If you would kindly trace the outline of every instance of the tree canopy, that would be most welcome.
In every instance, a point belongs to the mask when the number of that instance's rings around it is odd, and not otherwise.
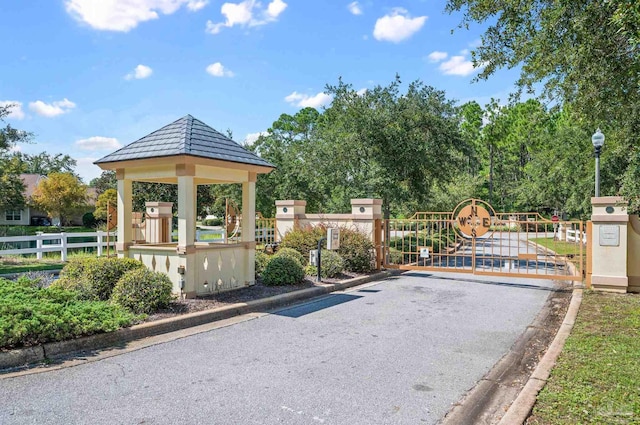
[[[64,224],[66,219],[78,209],[86,204],[87,198],[87,194],[86,187],[77,177],[70,173],[51,173],[46,179],[41,179],[32,196],[32,201],[38,208],[43,210],[53,217],[59,217],[61,224]]]

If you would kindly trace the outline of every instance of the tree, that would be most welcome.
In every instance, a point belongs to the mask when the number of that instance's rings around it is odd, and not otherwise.
[[[430,189],[436,181],[449,181],[465,164],[464,157],[472,154],[472,148],[464,142],[459,132],[460,122],[458,112],[452,101],[446,100],[445,93],[416,80],[409,84],[406,93],[400,93],[401,80],[398,75],[387,87],[377,86],[363,93],[356,92],[351,85],[340,80],[336,86],[327,86],[326,92],[334,97],[324,114],[320,127],[322,150],[320,154],[326,164],[324,177],[328,180],[324,187],[331,188],[331,197],[345,206],[351,197],[378,197],[383,199],[383,211],[386,219],[390,216],[392,208],[399,212],[409,201],[419,207],[428,203]]]
[[[579,122],[584,132],[593,132],[599,125],[608,136],[605,151],[610,150],[612,163],[603,162],[605,176],[609,170],[615,181],[608,193],[614,194],[619,188],[628,199],[637,196],[633,185],[629,184],[640,165],[640,157],[637,153],[637,136],[640,132],[640,21],[640,5],[635,0],[579,0],[560,2],[552,0],[448,0],[447,11],[463,11],[462,27],[474,22],[491,22],[481,38],[481,45],[472,52],[474,64],[483,68],[478,78],[487,79],[500,68],[521,66],[521,73],[517,85],[518,93],[525,91],[533,92],[537,85],[542,84],[542,97],[564,107],[569,107],[575,122]]]
[[[44,152],[34,155],[25,154],[18,152],[14,154],[22,164],[22,173],[37,174],[46,176],[52,173],[71,173],[75,175],[74,169],[77,164],[76,160],[72,158],[68,155],[64,155],[60,153],[53,155]]]
[[[94,217],[98,220],[107,220],[107,204],[115,209],[117,206],[117,189],[108,189],[97,197],[95,208]]]
[[[86,204],[87,196],[86,186],[75,176],[70,173],[53,173],[41,180],[35,190],[32,196],[32,201],[36,207],[43,210],[53,217],[59,217],[61,224],[65,224],[65,219],[79,208]]]
[[[99,195],[103,193],[109,189],[117,189],[117,182],[116,175],[115,171],[111,170],[106,170],[101,173],[99,177],[92,179],[89,184],[90,187],[94,187]]]
[[[18,143],[28,143],[34,135],[24,131],[13,128],[10,124],[6,124],[4,127],[0,128],[0,211],[11,209],[18,209],[24,206],[25,200],[23,195],[24,189],[24,184],[20,177],[21,170],[19,161],[17,161],[9,153],[9,149],[13,147]],[[4,122],[4,118],[10,114],[13,105],[0,106],[0,121]]]

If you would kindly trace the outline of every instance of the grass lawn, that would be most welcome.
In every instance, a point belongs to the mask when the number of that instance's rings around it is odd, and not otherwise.
[[[64,263],[58,259],[48,259],[38,260],[33,257],[0,257],[0,274],[21,273],[25,272],[49,270],[59,270],[63,268]]]
[[[585,292],[576,323],[545,387],[539,395],[528,424],[640,424],[640,296],[629,294],[612,294]]]
[[[532,238],[528,240],[549,249],[553,251],[559,255],[568,255],[572,254],[579,255],[580,253],[580,245],[572,242],[560,241],[556,241],[552,238]],[[582,251],[584,256],[586,254],[586,248],[587,247],[583,246]]]

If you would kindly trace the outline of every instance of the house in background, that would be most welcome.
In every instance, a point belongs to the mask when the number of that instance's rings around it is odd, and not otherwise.
[[[51,221],[48,217],[46,213],[35,209],[29,206],[28,202],[35,190],[38,184],[45,176],[34,174],[21,174],[20,176],[23,181],[25,187],[24,196],[26,204],[23,209],[9,209],[4,211],[0,211],[0,225],[51,225]]]
[[[20,226],[25,225],[48,226],[53,224],[57,225],[58,223],[50,217],[48,217],[47,213],[36,209],[29,205],[30,199],[41,180],[47,177],[36,174],[21,174],[20,176],[23,181],[25,188],[24,192],[25,204],[24,208],[20,209],[9,209],[4,211],[0,211],[0,225]],[[69,219],[71,225],[82,225],[82,217],[83,213],[93,211],[97,198],[97,192],[95,188],[87,188],[87,207],[81,209]]]

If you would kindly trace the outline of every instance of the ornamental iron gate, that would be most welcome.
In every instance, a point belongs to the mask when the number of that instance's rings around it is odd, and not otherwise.
[[[488,203],[474,198],[460,203],[453,212],[419,212],[409,219],[397,219],[383,220],[379,230],[383,264],[385,268],[471,273],[481,275],[492,275],[582,281],[584,273],[587,241],[584,223],[580,221],[559,221],[557,215],[547,220],[537,213],[496,213]]]

